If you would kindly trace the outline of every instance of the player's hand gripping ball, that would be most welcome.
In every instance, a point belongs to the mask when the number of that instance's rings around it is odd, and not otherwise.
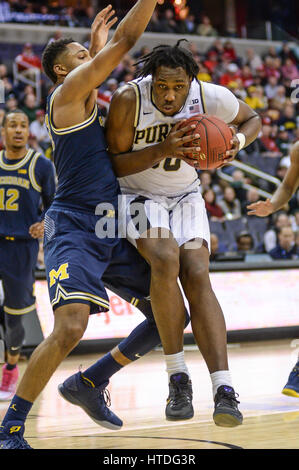
[[[230,128],[226,123],[217,117],[203,114],[199,114],[192,117],[183,122],[180,127],[185,127],[189,125],[195,124],[195,128],[188,132],[186,135],[194,134],[199,134],[200,137],[191,142],[185,143],[184,146],[189,147],[200,146],[200,151],[195,153],[194,152],[186,155],[189,159],[194,159],[198,161],[198,169],[202,170],[217,169],[227,162],[227,157],[226,152],[232,148],[231,140],[233,136],[232,130]]]

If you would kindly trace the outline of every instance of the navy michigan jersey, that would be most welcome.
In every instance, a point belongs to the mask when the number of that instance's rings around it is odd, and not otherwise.
[[[108,203],[114,206],[114,210],[117,210],[117,199],[120,191],[117,179],[113,171],[111,161],[106,149],[106,143],[100,113],[96,104],[89,118],[79,124],[64,128],[56,128],[53,122],[52,115],[53,101],[60,85],[48,96],[46,122],[51,139],[58,182],[58,186],[52,208],[59,209],[66,209],[95,214],[96,207],[101,203]]]
[[[21,159],[7,159],[3,149],[0,153],[0,236],[5,238],[10,237],[17,239],[33,239],[29,233],[29,227],[33,224],[41,220],[41,214],[40,207],[42,202],[44,211],[48,209],[53,199],[55,191],[55,177],[53,164],[49,160],[39,153],[34,150],[29,148],[25,156]]]

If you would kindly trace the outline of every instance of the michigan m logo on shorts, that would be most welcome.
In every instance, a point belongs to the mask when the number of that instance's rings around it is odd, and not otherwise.
[[[51,287],[55,284],[57,280],[64,280],[69,278],[69,275],[67,271],[68,267],[68,263],[61,264],[57,271],[54,269],[53,269],[49,272],[50,286]]]

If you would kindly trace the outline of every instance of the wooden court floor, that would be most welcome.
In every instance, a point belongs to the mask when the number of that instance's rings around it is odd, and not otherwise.
[[[198,350],[192,346],[186,346],[185,358],[192,376],[195,416],[190,420],[179,422],[170,422],[165,420],[164,411],[168,390],[166,372],[161,350],[154,351],[135,363],[128,366],[113,376],[108,387],[112,401],[111,409],[125,422],[121,431],[111,431],[97,426],[81,409],[66,402],[57,394],[57,385],[71,374],[77,371],[80,365],[85,369],[101,356],[99,355],[72,355],[63,362],[34,405],[27,421],[25,437],[34,449],[225,449],[299,449],[299,399],[283,396],[281,392],[298,353],[299,341],[283,340],[229,345],[229,361],[235,389],[239,394],[240,408],[244,416],[243,425],[236,428],[221,428],[216,426],[212,420],[213,408],[211,382],[206,366]],[[1,402],[0,407],[0,419],[4,416],[8,404]],[[26,362],[21,362],[20,367],[22,374],[26,366]]]

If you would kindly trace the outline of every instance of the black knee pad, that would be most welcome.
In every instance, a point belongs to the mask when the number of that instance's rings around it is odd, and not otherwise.
[[[5,338],[6,348],[10,355],[19,355],[25,336],[25,331],[23,325],[22,319],[22,315],[13,315],[5,313]]]

